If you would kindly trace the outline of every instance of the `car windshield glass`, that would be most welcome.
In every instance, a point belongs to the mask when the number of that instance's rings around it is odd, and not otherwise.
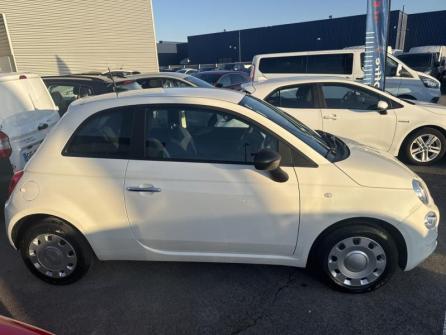
[[[325,157],[329,154],[330,148],[319,134],[308,127],[296,119],[290,116],[281,110],[263,101],[246,94],[240,103],[240,105],[250,109],[269,119],[294,135],[312,148],[320,154]]]
[[[213,86],[207,82],[201,79],[197,78],[193,76],[189,76],[185,78],[185,80],[193,84],[194,86],[202,88],[214,88],[214,86]]]
[[[195,74],[194,75],[194,76],[211,84],[215,85],[219,79],[220,79],[221,75],[220,73],[212,73],[203,72]]]
[[[432,54],[427,53],[423,53],[421,54],[407,54],[398,56],[398,58],[410,67],[415,68],[426,68],[431,66],[432,62]]]

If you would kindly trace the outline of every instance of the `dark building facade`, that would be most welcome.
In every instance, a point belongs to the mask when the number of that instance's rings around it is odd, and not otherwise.
[[[366,25],[366,15],[353,16],[274,26],[207,34],[188,37],[188,42],[178,46],[177,63],[171,61],[159,54],[160,65],[172,65],[179,64],[180,60],[189,58],[191,64],[212,64],[216,63],[249,62],[256,54],[269,53],[339,49],[347,47],[364,45]],[[446,9],[445,11],[429,12],[409,15],[400,11],[391,11],[389,30],[389,44],[392,48],[407,50],[411,47],[425,45],[446,45]]]

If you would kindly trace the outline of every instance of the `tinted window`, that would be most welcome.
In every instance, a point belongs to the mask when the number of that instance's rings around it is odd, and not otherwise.
[[[353,54],[332,54],[330,55],[312,55],[308,56],[307,67],[307,73],[322,74],[352,74],[353,60]]]
[[[240,105],[250,109],[272,121],[298,138],[312,148],[317,152],[325,157],[329,153],[329,149],[320,135],[296,119],[290,116],[281,110],[267,103],[249,95],[246,95],[240,103]]]
[[[202,107],[188,106],[167,106],[153,109],[146,109],[146,138],[145,145],[146,151],[145,155],[148,159],[211,162],[222,162],[238,164],[253,163],[254,154],[266,147],[279,152],[279,141],[274,136],[245,120],[224,112]]]
[[[300,86],[283,88],[276,91],[265,100],[269,103],[273,105],[278,107],[289,108],[316,108],[314,101],[313,94],[313,90],[311,85],[302,85]]]
[[[193,86],[199,87],[202,88],[213,88],[215,87],[205,81],[200,79],[193,76],[189,76],[185,78],[185,80],[193,84]]]
[[[307,56],[290,56],[288,57],[280,57],[264,58],[260,60],[260,64],[259,68],[261,72],[266,73],[306,73],[306,68]]]
[[[431,67],[433,58],[433,54],[427,53],[421,53],[419,54],[409,54],[399,55],[398,58],[406,64],[412,68],[416,69],[417,68],[427,68]]]
[[[64,153],[70,155],[87,157],[110,158],[125,158],[129,156],[130,146],[133,123],[133,111],[125,109],[118,109],[101,112],[87,119],[76,131],[72,137]]]
[[[223,88],[224,87],[227,87],[232,85],[231,79],[230,75],[224,75],[219,79],[218,84],[221,84]]]
[[[371,110],[376,110],[378,102],[381,100],[388,100],[373,92],[354,86],[338,84],[325,84],[322,86],[322,90],[325,100],[326,108],[333,109],[346,109],[370,111]]]
[[[202,72],[194,74],[193,74],[194,76],[207,82],[213,85],[215,85],[221,76],[222,75],[218,73],[206,72]]]
[[[236,85],[244,83],[247,81],[242,75],[238,74],[232,74],[230,75],[231,83],[232,85]]]
[[[353,60],[353,54],[328,54],[326,55],[291,56],[285,57],[281,57],[265,58],[261,59],[259,68],[262,73],[303,73],[326,74],[352,74]]]

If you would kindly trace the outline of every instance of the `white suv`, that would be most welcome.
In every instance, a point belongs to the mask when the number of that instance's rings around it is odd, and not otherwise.
[[[15,174],[11,188],[13,192],[5,206],[7,233],[12,246],[19,249],[26,264],[35,275],[51,283],[64,284],[77,280],[87,271],[94,254],[101,260],[180,261],[254,263],[304,267],[311,263],[334,287],[353,292],[369,291],[384,284],[396,269],[410,270],[431,254],[436,246],[439,212],[424,182],[410,170],[389,155],[371,150],[354,143],[319,135],[281,111],[251,96],[226,90],[184,88],[137,91],[89,98],[74,102],[22,173]]]
[[[9,159],[14,171],[20,171],[37,149],[50,129],[56,124],[59,119],[58,109],[55,105],[48,91],[41,78],[37,75],[31,74],[8,73],[6,74],[0,74],[0,100],[2,105],[0,109],[0,159]]]

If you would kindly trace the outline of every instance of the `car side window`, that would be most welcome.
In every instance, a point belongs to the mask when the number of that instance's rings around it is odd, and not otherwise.
[[[313,85],[298,85],[300,86],[287,87],[281,88],[275,91],[269,96],[265,100],[269,103],[275,106],[285,108],[318,108],[316,105],[313,93]]]
[[[224,75],[219,79],[218,83],[222,85],[222,87],[228,87],[232,85],[230,76],[228,75]]]
[[[231,81],[231,85],[236,85],[241,84],[245,82],[246,82],[245,78],[242,76],[238,74],[232,74],[230,75]]]
[[[375,111],[377,108],[378,102],[382,100],[388,102],[391,107],[393,103],[388,99],[379,95],[374,92],[369,91],[360,87],[350,85],[338,84],[322,84],[322,92],[324,97],[326,108],[331,109],[348,109],[358,111]]]
[[[64,155],[71,156],[76,156],[98,158],[112,158],[123,159],[129,157],[133,125],[133,111],[128,108],[118,108],[97,113],[83,122],[74,133],[64,151]]]
[[[146,112],[145,158],[155,160],[205,162],[240,164],[253,164],[254,154],[265,148],[277,151],[285,151],[286,161],[283,163],[290,163],[291,151],[286,152],[287,147],[280,143],[278,139],[254,124],[226,112],[205,107],[191,106],[171,106],[167,105],[155,108],[147,107]]]
[[[92,88],[87,86],[80,86],[79,93],[79,97],[81,98],[90,96],[94,95],[94,92]]]
[[[48,89],[53,100],[56,105],[59,109],[59,112],[62,116],[66,112],[70,103],[79,98],[78,94],[77,96],[78,90],[78,85],[60,84],[50,84]]]

